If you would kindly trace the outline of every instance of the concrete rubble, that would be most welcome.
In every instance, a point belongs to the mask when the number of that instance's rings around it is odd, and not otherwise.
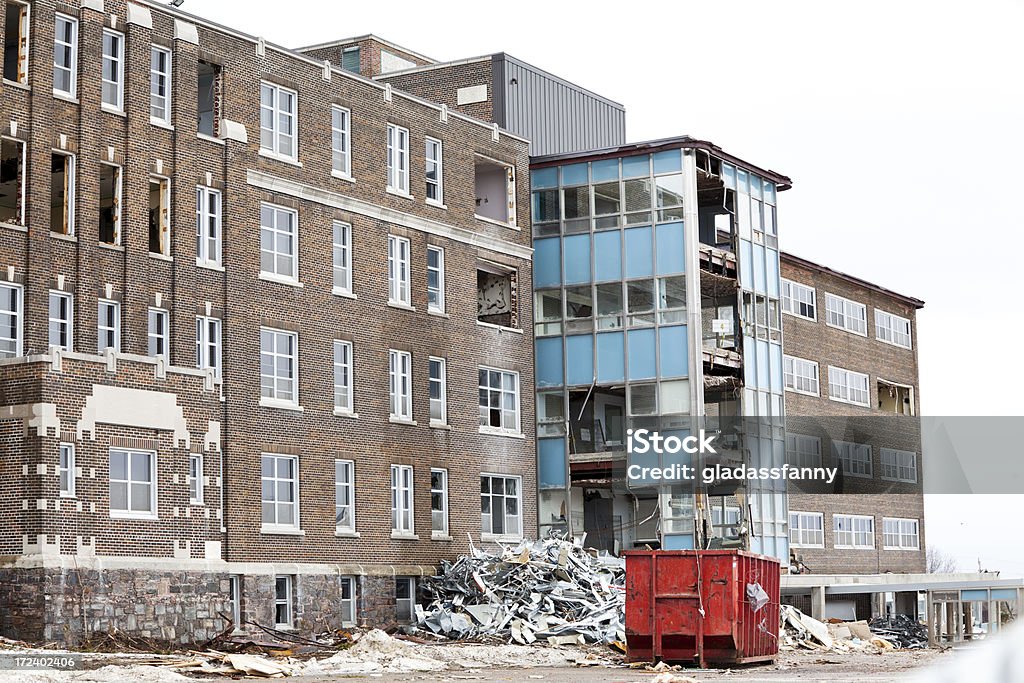
[[[901,648],[898,642],[874,633],[874,629],[865,621],[830,623],[822,622],[809,616],[792,606],[783,604],[780,608],[780,650],[801,648],[840,653],[859,651],[875,652],[879,653]]]
[[[504,547],[498,555],[474,548],[471,555],[443,564],[440,575],[422,580],[421,586],[430,603],[425,609],[417,606],[417,627],[453,639],[497,637],[525,645],[541,640],[553,645],[596,643],[620,644],[624,642],[625,568],[622,560],[583,547],[582,540],[574,542],[553,538]]]

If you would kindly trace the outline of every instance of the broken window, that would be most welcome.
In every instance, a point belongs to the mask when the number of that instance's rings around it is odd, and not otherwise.
[[[645,280],[631,281],[627,283],[627,296],[629,319],[630,327],[654,325],[654,281],[650,279]]]
[[[887,412],[911,416],[915,414],[914,398],[913,394],[914,390],[912,386],[898,384],[879,379],[877,383],[878,409]]]
[[[519,373],[492,368],[479,367],[479,426],[487,430],[514,433],[520,433],[520,416]]]
[[[101,242],[114,245],[120,244],[121,232],[121,197],[122,173],[120,167],[101,163],[100,168],[99,227],[99,238]]]
[[[597,326],[599,330],[612,329],[621,329],[623,325],[623,296],[621,283],[615,282],[596,285]]]
[[[12,82],[27,84],[28,80],[29,22],[30,6],[26,3],[8,0],[5,5],[4,55],[3,60],[3,79]]]
[[[169,229],[170,225],[169,212],[169,180],[151,177],[149,184],[149,252],[166,256],[171,256]]]
[[[658,278],[658,291],[659,295],[658,306],[660,323],[665,324],[684,322],[686,315],[685,280],[684,276]]]
[[[590,285],[565,288],[566,312],[566,333],[589,332],[593,329],[593,293]]]
[[[24,225],[24,199],[25,185],[24,162],[24,142],[7,138],[1,138],[0,143],[0,223]]]
[[[542,336],[556,335],[561,334],[562,306],[562,296],[560,288],[535,292],[535,336]]]
[[[50,228],[52,232],[68,235],[73,235],[75,231],[74,218],[75,174],[75,159],[72,155],[54,152],[51,158],[51,197]]]
[[[517,272],[494,264],[478,264],[477,271],[478,310],[478,321],[510,328],[518,328],[517,281]]]
[[[626,402],[625,387],[598,387],[569,392],[569,414],[571,430],[570,453],[593,453],[623,450],[625,426]]]
[[[495,221],[505,224],[515,225],[515,171],[513,166],[482,157],[477,155],[475,163],[475,213],[477,217]]]
[[[220,132],[220,124],[223,89],[223,78],[221,66],[200,60],[198,64],[197,86],[198,94],[198,133],[216,138]]]
[[[559,391],[538,392],[536,405],[537,419],[537,431],[538,437],[549,436],[559,436],[564,434],[565,420],[563,393]]]

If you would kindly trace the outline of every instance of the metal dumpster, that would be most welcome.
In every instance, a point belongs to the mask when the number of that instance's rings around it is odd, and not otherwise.
[[[703,668],[709,663],[728,664],[775,661],[778,651],[780,588],[780,564],[777,559],[737,550],[678,551],[624,551],[626,567],[626,633],[628,661],[652,661],[659,659],[674,663],[696,663]],[[748,598],[748,585],[760,585],[767,597],[759,593],[754,601]]]

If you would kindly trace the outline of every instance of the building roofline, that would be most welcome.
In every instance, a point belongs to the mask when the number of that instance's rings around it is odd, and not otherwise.
[[[625,105],[565,79],[504,52],[499,52],[494,55],[495,58],[500,58],[506,61],[515,63],[525,68],[532,70],[566,86],[580,91],[588,95],[620,110],[625,111]]]
[[[760,167],[732,155],[710,141],[700,140],[684,135],[626,144],[607,148],[535,157],[531,157],[531,167],[541,168],[566,162],[572,160],[592,160],[649,153],[676,148],[702,149],[724,160],[765,177],[775,182],[780,192],[792,188],[792,181],[789,177],[772,170]]]
[[[366,40],[373,40],[384,45],[400,51],[419,59],[433,63],[437,63],[437,60],[421,54],[371,33],[360,36],[339,39],[318,44],[296,48],[296,51],[302,52],[333,47],[339,47],[352,44]]]
[[[416,66],[398,70],[381,73],[373,76],[374,80],[386,79],[395,76],[417,73],[457,66],[487,61],[491,61],[495,55],[488,54],[476,57],[467,58],[445,62],[437,62],[425,65]]]
[[[917,309],[922,309],[925,305],[924,301],[911,296],[898,293],[876,284],[862,279],[833,269],[784,251],[780,251],[780,259],[785,262],[807,268],[845,280],[852,284],[866,288],[900,301]]]

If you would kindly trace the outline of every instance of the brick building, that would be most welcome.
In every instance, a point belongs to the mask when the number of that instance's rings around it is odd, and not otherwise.
[[[476,543],[536,535],[531,260],[527,142],[492,125],[325,62],[154,3],[117,0],[5,0],[0,22],[5,67],[0,93],[0,425],[0,635],[77,644],[112,628],[160,641],[198,642],[224,629],[225,618],[308,632],[354,622],[381,625],[411,616],[416,578]]]

